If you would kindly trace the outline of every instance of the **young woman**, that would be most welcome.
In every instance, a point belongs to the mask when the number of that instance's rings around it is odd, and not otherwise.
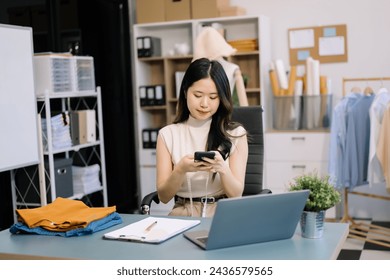
[[[176,118],[172,124],[168,125],[160,130],[157,141],[157,189],[160,201],[166,204],[175,197],[175,205],[170,215],[210,217],[214,214],[216,203],[221,198],[241,196],[243,191],[248,153],[248,147],[246,131],[240,124],[231,121],[231,115],[233,108],[229,82],[222,66],[218,61],[201,58],[192,62],[186,71],[181,85]],[[193,160],[195,151],[214,151],[215,155],[213,159],[204,158],[200,161]]]

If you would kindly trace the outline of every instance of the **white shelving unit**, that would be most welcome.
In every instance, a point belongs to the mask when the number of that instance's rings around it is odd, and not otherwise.
[[[264,105],[263,127],[267,127],[270,122],[271,110],[267,108],[266,104],[270,104],[270,88],[268,76],[269,65],[271,61],[270,32],[269,19],[264,16],[237,16],[235,17],[226,17],[152,23],[133,25],[134,86],[136,110],[136,125],[137,129],[139,158],[138,163],[140,178],[140,199],[147,194],[155,190],[155,164],[156,160],[154,148],[143,148],[143,129],[158,129],[167,124],[171,123],[176,113],[177,97],[176,99],[175,71],[185,71],[192,60],[192,56],[195,40],[201,26],[216,23],[222,25],[225,30],[226,41],[253,39],[257,39],[259,50],[238,52],[227,59],[240,66],[241,72],[249,77],[246,89],[249,105]],[[165,104],[157,106],[141,106],[139,88],[153,85],[165,85]],[[137,38],[144,36],[160,37],[161,41],[161,56],[143,57],[138,57],[137,50]],[[190,53],[186,55],[171,55],[176,43],[184,43],[190,46]],[[171,209],[171,205],[160,205],[152,206],[157,211],[165,211]]]
[[[99,178],[101,183],[100,187],[81,193],[74,193],[69,199],[81,199],[93,193],[102,192],[103,207],[108,205],[107,195],[106,174],[103,131],[103,122],[101,100],[101,90],[98,86],[95,91],[88,91],[57,93],[54,94],[46,91],[44,96],[37,96],[37,102],[39,115],[45,115],[47,124],[47,135],[43,135],[41,130],[41,163],[37,166],[21,169],[14,171],[11,177],[13,186],[14,208],[43,206],[50,202],[54,201],[57,197],[56,192],[55,173],[54,162],[55,158],[68,158],[77,159],[80,166],[88,166],[94,164],[99,164],[100,168]],[[52,102],[57,102],[57,107],[61,106],[61,112],[70,111],[83,110],[87,109],[96,111],[96,124],[97,134],[96,141],[78,145],[73,145],[69,147],[58,149],[53,148],[51,129],[51,118],[53,111]],[[18,185],[17,173],[21,173],[28,180],[22,185]],[[39,201],[30,201],[31,197],[27,193],[34,194],[39,197]],[[44,161],[48,162],[45,167]],[[45,141],[47,145],[42,145]]]

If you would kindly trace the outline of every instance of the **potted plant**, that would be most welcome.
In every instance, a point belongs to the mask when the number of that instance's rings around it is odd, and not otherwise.
[[[309,173],[294,178],[294,182],[290,183],[289,191],[307,190],[311,191],[306,203],[302,214],[300,223],[301,227],[302,236],[310,238],[320,238],[323,233],[325,214],[326,210],[333,207],[341,201],[341,195],[329,181],[329,176],[320,176],[316,173]]]

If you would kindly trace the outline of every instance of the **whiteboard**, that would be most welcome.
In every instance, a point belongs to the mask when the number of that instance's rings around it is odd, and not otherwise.
[[[36,97],[34,91],[33,58],[32,28],[0,24],[0,172],[18,168],[39,163],[39,158]]]

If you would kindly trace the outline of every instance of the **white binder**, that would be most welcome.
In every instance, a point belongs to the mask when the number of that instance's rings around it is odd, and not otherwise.
[[[97,141],[96,140],[96,114],[95,110],[79,110],[71,112],[71,128],[72,138],[73,144],[83,144]]]

